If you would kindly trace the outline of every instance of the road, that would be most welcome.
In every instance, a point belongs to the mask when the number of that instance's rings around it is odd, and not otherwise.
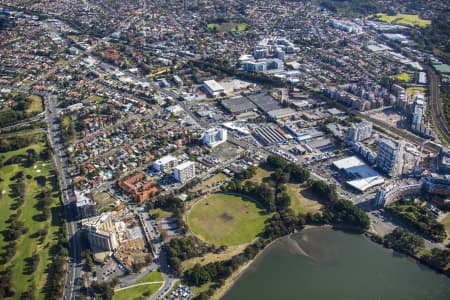
[[[47,107],[46,114],[46,119],[48,123],[48,135],[50,144],[54,151],[53,159],[55,167],[59,176],[61,194],[61,198],[64,205],[67,221],[67,225],[69,244],[69,262],[67,271],[66,286],[64,290],[63,299],[75,299],[80,289],[82,270],[82,264],[80,235],[78,233],[76,219],[76,211],[74,194],[70,187],[72,183],[70,177],[68,166],[68,162],[65,155],[65,150],[60,135],[60,131],[58,117],[59,110],[57,107],[57,99],[55,95],[47,94],[45,97],[45,103]]]
[[[448,123],[442,111],[442,108],[439,102],[439,95],[440,79],[438,74],[430,67],[426,66],[427,71],[429,80],[429,91],[430,97],[432,118],[433,118],[436,128],[441,134],[442,140],[443,138],[446,143],[450,143],[450,131]]]

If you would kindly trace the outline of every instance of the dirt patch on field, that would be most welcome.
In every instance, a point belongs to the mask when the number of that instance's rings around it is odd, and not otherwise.
[[[233,220],[235,218],[227,213],[224,213],[220,215],[220,217],[224,222],[228,222]]]

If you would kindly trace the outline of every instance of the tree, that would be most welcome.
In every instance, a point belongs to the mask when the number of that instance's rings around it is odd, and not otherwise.
[[[442,250],[438,248],[433,248],[430,254],[423,255],[423,259],[431,266],[437,269],[441,270],[445,270],[448,264],[450,264],[450,250],[446,249]]]
[[[391,248],[398,251],[413,255],[417,253],[424,248],[424,238],[414,235],[403,229],[399,228],[395,228],[392,233],[388,234],[384,237],[384,244],[387,248]]]
[[[302,183],[309,179],[310,175],[308,169],[300,167],[301,166],[294,165],[291,170],[290,177],[291,181],[298,183]]]
[[[32,272],[34,272],[36,271],[40,261],[40,256],[39,254],[35,252],[31,257],[30,264],[30,268]]]
[[[273,179],[277,186],[288,182],[290,178],[290,174],[289,172],[285,172],[283,169],[279,168],[277,168],[271,175],[272,181]]]
[[[277,195],[277,199],[276,203],[277,207],[278,210],[282,210],[287,208],[290,206],[291,202],[290,196],[287,194],[288,193],[284,191]]]
[[[207,282],[211,279],[210,275],[205,268],[204,268],[199,264],[197,263],[192,269],[188,271],[186,275],[189,279],[192,284],[196,286],[199,286]]]

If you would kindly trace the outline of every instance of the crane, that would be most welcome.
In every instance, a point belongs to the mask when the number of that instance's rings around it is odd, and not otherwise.
[[[420,144],[420,149],[419,154],[416,160],[414,169],[418,170],[417,169],[419,168],[419,164],[422,156],[423,150],[426,144],[432,141],[430,140],[432,139],[427,139],[429,140],[426,140]]]

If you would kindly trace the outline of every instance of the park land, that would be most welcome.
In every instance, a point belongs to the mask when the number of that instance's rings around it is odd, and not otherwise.
[[[0,272],[12,268],[12,288],[17,298],[24,295],[32,295],[38,299],[44,299],[48,276],[49,266],[58,252],[58,243],[60,236],[60,230],[63,223],[62,211],[59,200],[59,193],[57,179],[53,170],[52,164],[48,157],[44,136],[39,134],[28,146],[15,150],[0,153],[0,226],[2,230],[0,237],[0,254],[3,260],[8,254],[8,259],[0,264]],[[22,230],[23,234],[14,233],[13,236],[7,236],[7,230],[11,228],[11,220],[16,220],[12,223],[17,225],[16,232]],[[49,202],[43,204],[44,200]],[[44,195],[47,191],[48,195]]]

